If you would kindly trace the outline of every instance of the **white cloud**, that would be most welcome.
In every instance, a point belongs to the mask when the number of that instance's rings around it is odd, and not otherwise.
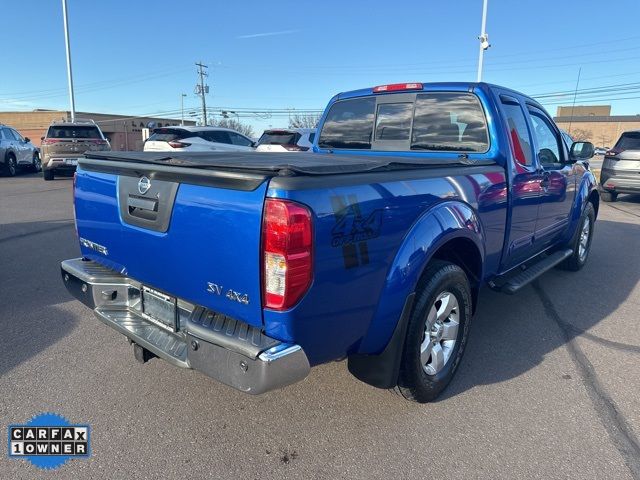
[[[246,39],[262,37],[273,36],[292,34],[297,32],[300,30],[286,30],[282,31],[279,31],[259,33],[242,35],[235,37],[238,39]]]

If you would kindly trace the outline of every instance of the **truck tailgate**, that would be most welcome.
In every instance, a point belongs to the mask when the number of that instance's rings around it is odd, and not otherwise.
[[[236,185],[227,178],[219,187],[209,171],[209,183],[170,174],[153,165],[138,168],[134,165],[117,169],[86,165],[81,160],[75,182],[75,207],[78,233],[83,255],[139,281],[149,287],[171,296],[177,297],[256,326],[262,326],[260,268],[260,247],[262,212],[268,177],[253,176],[250,182]]]

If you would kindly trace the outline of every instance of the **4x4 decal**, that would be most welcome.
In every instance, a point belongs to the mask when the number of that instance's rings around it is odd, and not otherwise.
[[[332,207],[336,222],[331,232],[332,238],[331,243],[333,247],[342,247],[344,263],[346,269],[369,263],[368,240],[379,237],[382,219],[382,210],[375,210],[367,215],[363,215],[355,195],[344,197],[336,196],[331,198]]]

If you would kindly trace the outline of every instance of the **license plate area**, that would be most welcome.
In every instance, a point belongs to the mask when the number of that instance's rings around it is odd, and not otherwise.
[[[147,318],[153,322],[173,332],[177,332],[177,299],[148,287],[142,286],[142,311]]]
[[[66,165],[77,166],[78,161],[76,160],[78,159],[67,159],[69,158],[63,160]]]

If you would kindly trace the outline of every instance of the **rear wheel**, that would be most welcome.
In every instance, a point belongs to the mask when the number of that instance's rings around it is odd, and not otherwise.
[[[45,181],[50,181],[54,179],[54,171],[52,170],[43,170],[43,177]]]
[[[5,171],[6,175],[12,177],[16,175],[17,171],[17,165],[15,156],[11,153],[7,155],[5,163]]]
[[[605,202],[615,202],[617,199],[618,193],[615,192],[603,191],[600,194],[600,198]]]
[[[417,291],[416,302],[408,326],[398,380],[395,390],[405,398],[416,402],[423,403],[434,400],[450,382],[460,362],[466,345],[472,313],[472,299],[470,286],[464,271],[457,265],[438,260],[433,262],[426,270]]]

